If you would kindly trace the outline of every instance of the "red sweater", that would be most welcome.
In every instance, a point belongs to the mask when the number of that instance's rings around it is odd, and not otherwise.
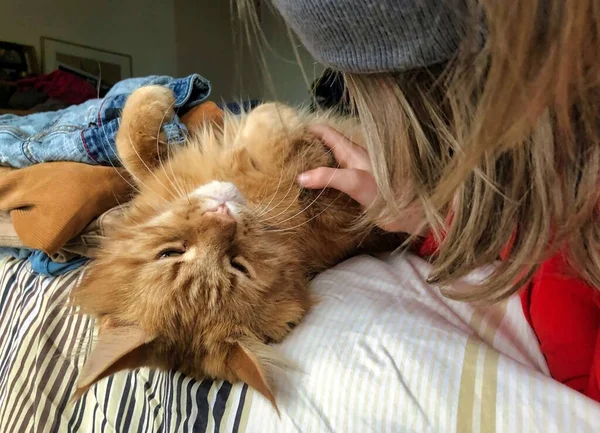
[[[600,291],[573,277],[564,259],[563,254],[559,253],[543,263],[531,282],[521,290],[520,294],[524,315],[537,336],[551,374],[554,379],[582,393],[600,403]],[[418,252],[420,256],[429,256],[435,252],[437,246],[432,234],[419,247]]]

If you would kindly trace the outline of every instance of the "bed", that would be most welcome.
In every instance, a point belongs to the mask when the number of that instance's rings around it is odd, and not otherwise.
[[[64,302],[85,268],[53,279],[32,274],[29,262],[6,257],[0,264],[0,432],[350,432],[582,432],[598,432],[600,405],[550,379],[535,337],[523,318],[518,298],[490,307],[474,307],[441,298],[438,289],[425,284],[430,265],[418,258],[406,253],[378,257],[362,256],[353,258],[318,276],[312,285],[321,302],[278,348],[296,366],[277,375],[276,380],[280,418],[265,399],[246,385],[207,380],[197,382],[176,372],[162,372],[144,369],[120,373],[98,383],[79,402],[69,402],[77,374],[86,356],[85,345],[95,337],[92,320],[71,313]],[[468,277],[474,282],[486,276],[486,268]]]

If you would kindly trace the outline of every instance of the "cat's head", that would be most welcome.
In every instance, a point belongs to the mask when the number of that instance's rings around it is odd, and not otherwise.
[[[99,320],[98,339],[79,377],[79,395],[99,380],[118,371],[145,366],[179,370],[196,378],[211,377],[248,383],[274,403],[270,371],[280,360],[267,343],[281,340],[300,320],[311,305],[305,272],[293,242],[285,242],[286,231],[267,231],[261,213],[266,204],[250,200],[232,181],[209,180],[216,175],[207,164],[219,157],[218,152],[207,157],[207,148],[189,146],[162,160],[155,150],[162,146],[155,136],[172,100],[155,88],[153,92],[134,93],[126,105],[118,138],[118,152],[141,192],[132,202],[118,229],[108,235],[97,258],[85,272],[82,281],[71,296],[75,304]]]

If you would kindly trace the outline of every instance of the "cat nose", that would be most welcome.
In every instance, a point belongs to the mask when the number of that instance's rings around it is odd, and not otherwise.
[[[225,203],[221,203],[220,205],[214,207],[207,210],[206,213],[211,214],[222,215],[227,216],[231,216],[231,211],[230,213],[229,209]]]
[[[219,218],[224,220],[228,220],[235,221],[228,207],[224,202],[216,207],[208,210],[206,212],[207,215]]]
[[[211,211],[214,212],[218,214],[221,214],[230,215],[230,213],[229,209],[226,204],[223,203],[216,207],[218,208],[215,209]]]

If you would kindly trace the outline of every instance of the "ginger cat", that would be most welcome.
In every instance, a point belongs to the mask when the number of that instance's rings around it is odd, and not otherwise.
[[[298,187],[295,176],[308,169],[336,163],[329,151],[306,130],[310,124],[326,122],[357,141],[358,128],[354,121],[323,115],[306,114],[280,104],[265,104],[240,117],[226,114],[221,127],[206,125],[183,146],[167,146],[159,132],[163,122],[173,116],[173,94],[167,87],[151,86],[137,90],[127,100],[117,138],[117,150],[139,191],[119,229],[105,240],[100,256],[91,264],[72,296],[73,303],[99,320],[99,337],[79,377],[77,397],[96,382],[120,370],[146,366],[164,369],[175,369],[200,380],[207,377],[246,382],[275,404],[271,372],[280,361],[268,342],[279,342],[298,324],[313,302],[308,285],[310,277],[354,253],[368,233],[354,224],[362,211],[356,202],[335,190],[309,191]]]

